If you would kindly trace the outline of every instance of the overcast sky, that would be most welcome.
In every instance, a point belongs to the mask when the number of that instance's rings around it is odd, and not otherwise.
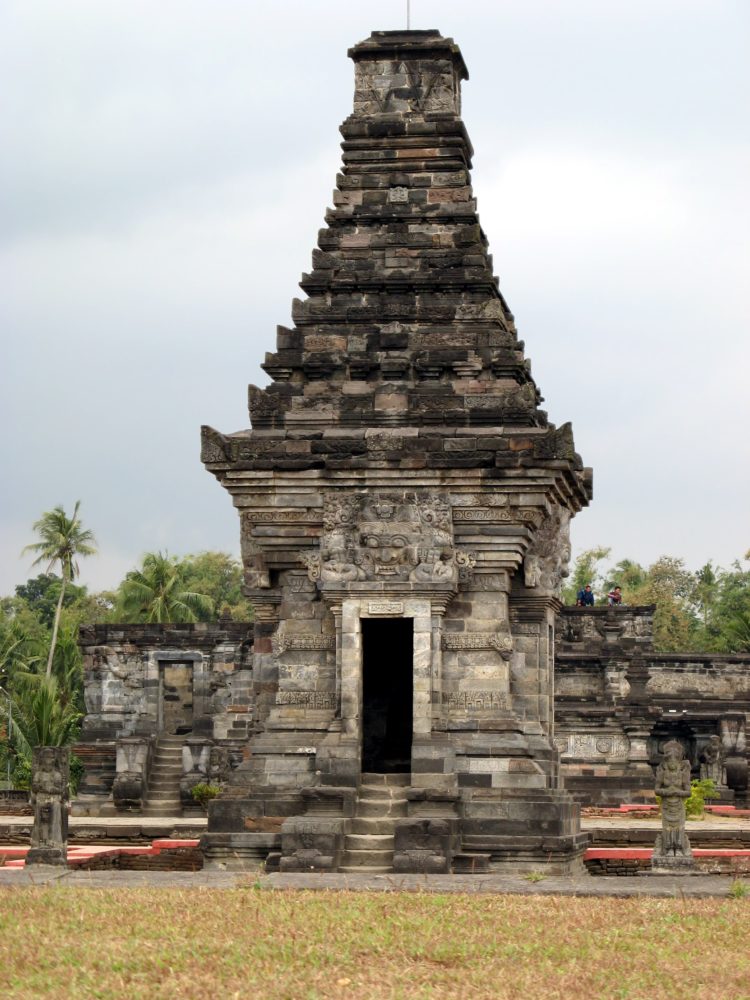
[[[82,580],[94,588],[112,587],[146,550],[238,552],[238,521],[229,497],[199,462],[199,427],[205,422],[227,433],[247,427],[246,385],[268,381],[258,365],[275,346],[275,324],[290,324],[290,306],[330,201],[340,160],[338,126],[351,109],[353,67],[345,50],[372,30],[404,27],[406,0],[242,0],[66,0],[5,0],[0,7],[0,84],[2,91],[0,318],[2,324],[0,594],[31,576],[28,558],[18,558],[41,511],[81,499],[84,521],[97,535],[100,554],[82,564]],[[742,0],[412,0],[412,27],[439,29],[459,42],[472,79],[464,84],[464,118],[475,148],[474,190],[497,270],[553,422],[572,421],[578,451],[594,469],[595,501],[573,522],[573,550],[608,543],[614,555],[648,563],[663,553],[682,555],[694,569],[710,558],[726,565],[750,548],[750,464],[748,453],[750,158],[750,4]]]

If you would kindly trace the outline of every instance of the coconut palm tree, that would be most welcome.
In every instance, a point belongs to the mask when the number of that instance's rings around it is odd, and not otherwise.
[[[58,505],[50,511],[46,511],[32,526],[40,541],[27,545],[22,552],[34,552],[38,554],[32,565],[46,564],[48,574],[54,565],[59,564],[62,581],[59,598],[57,603],[46,669],[46,678],[51,677],[54,656],[66,584],[76,578],[79,572],[77,558],[96,554],[96,542],[93,533],[82,526],[79,515],[80,501],[76,501],[72,517],[68,517],[62,506]]]
[[[191,622],[196,621],[198,613],[211,614],[213,604],[209,596],[185,589],[183,569],[174,557],[158,552],[144,555],[141,569],[129,572],[120,586],[119,609],[127,621],[154,623]]]

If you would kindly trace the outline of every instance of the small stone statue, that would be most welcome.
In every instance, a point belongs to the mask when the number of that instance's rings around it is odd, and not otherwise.
[[[229,752],[226,746],[216,745],[211,747],[210,758],[209,781],[213,783],[221,785],[225,784],[229,776],[230,768]]]
[[[705,746],[701,755],[700,772],[701,779],[709,779],[713,781],[717,788],[726,786],[726,774],[720,737],[715,734],[710,737],[709,743]]]
[[[656,838],[652,861],[652,870],[692,869],[694,862],[690,845],[685,829],[686,814],[684,801],[691,795],[690,764],[684,757],[683,746],[676,740],[671,740],[663,747],[664,759],[657,767],[655,793],[661,797],[662,829]]]
[[[32,766],[31,801],[34,811],[34,824],[31,837],[31,847],[26,857],[26,864],[67,865],[68,806],[69,802],[69,747],[45,747],[33,748]]]

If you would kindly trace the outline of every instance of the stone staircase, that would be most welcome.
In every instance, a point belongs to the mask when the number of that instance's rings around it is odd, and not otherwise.
[[[410,782],[410,774],[386,774],[364,773],[359,789],[356,810],[350,833],[346,835],[344,854],[340,871],[346,873],[375,874],[391,872],[393,864],[395,820],[407,815],[407,803],[405,791]]]
[[[161,736],[156,745],[150,771],[146,799],[141,813],[145,816],[182,816],[182,808],[180,793],[180,781],[182,774],[182,750],[185,737],[181,736]]]

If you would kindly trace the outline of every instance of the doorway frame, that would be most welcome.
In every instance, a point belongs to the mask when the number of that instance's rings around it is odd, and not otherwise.
[[[373,596],[366,598],[346,598],[341,602],[340,654],[341,727],[343,735],[357,742],[361,761],[363,713],[363,653],[361,620],[365,618],[413,618],[412,681],[412,760],[415,740],[429,735],[432,728],[433,672],[433,608],[430,599],[414,598],[394,599]]]
[[[156,672],[156,721],[158,734],[164,732],[164,667],[168,665],[183,664],[192,668],[193,720],[203,711],[202,698],[202,676],[204,668],[204,656],[198,652],[174,650],[156,650],[154,657]]]

